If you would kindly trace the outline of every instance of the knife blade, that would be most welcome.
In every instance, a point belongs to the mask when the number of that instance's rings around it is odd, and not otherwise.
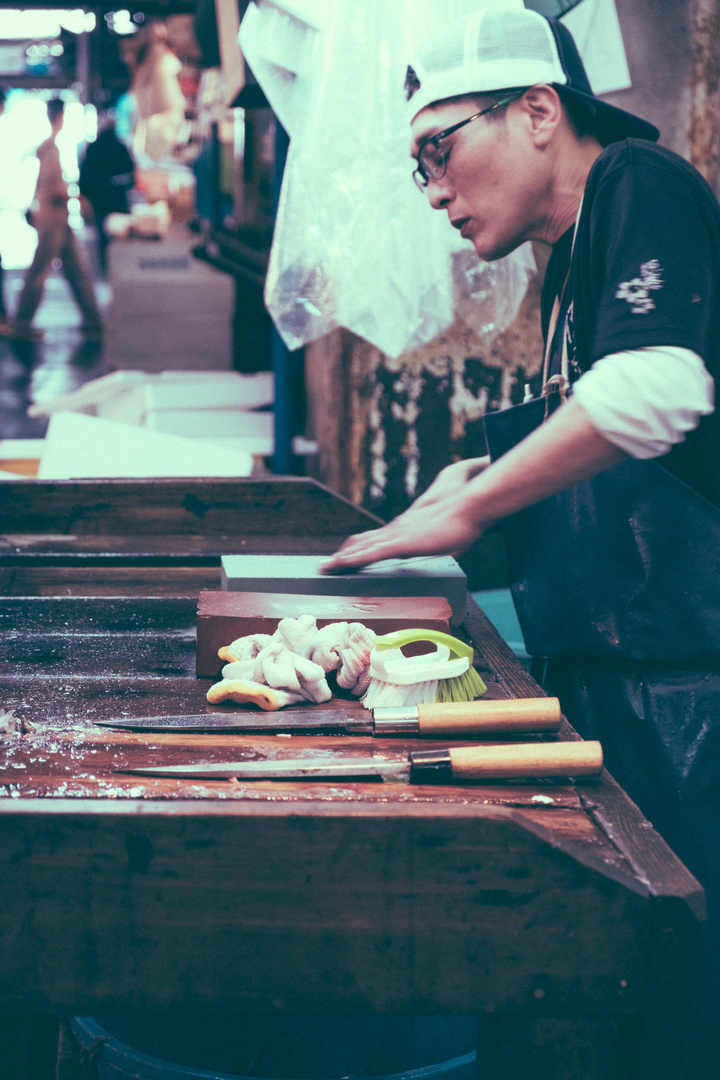
[[[233,763],[206,762],[193,765],[175,765],[139,768],[125,768],[114,771],[147,776],[208,779],[230,779],[235,778],[247,780],[268,779],[279,780],[288,779],[309,780],[316,779],[329,780],[343,778],[381,778],[408,771],[407,762],[387,762],[371,758],[359,759],[344,757],[334,761],[324,760],[320,762],[307,759],[261,760],[242,761]]]
[[[358,734],[373,734],[373,718],[354,717],[343,710],[314,710],[310,707],[302,710],[289,710],[283,713],[211,713],[187,715],[164,715],[94,721],[97,726],[116,728],[140,732],[165,732],[210,733],[214,732],[237,733],[273,733],[312,732]]]
[[[565,777],[597,774],[603,769],[602,745],[596,741],[572,742],[503,744],[498,746],[467,746],[410,752],[406,761],[392,762],[376,758],[353,758],[343,753],[317,760],[299,758],[226,762],[200,762],[189,764],[124,768],[115,771],[136,775],[178,778],[218,779],[325,780],[355,777],[404,777],[409,770],[410,782],[449,784],[457,781]]]
[[[269,714],[252,712],[157,716],[96,721],[96,725],[142,732],[207,732],[220,731],[227,733],[332,733],[358,735],[409,735],[432,736],[550,732],[559,730],[561,719],[560,704],[558,698],[510,699],[437,703],[408,707],[383,707],[359,715],[340,709],[317,709],[311,706]]]

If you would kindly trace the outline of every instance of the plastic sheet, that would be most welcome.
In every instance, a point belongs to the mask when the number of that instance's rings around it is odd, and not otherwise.
[[[242,22],[239,41],[247,60],[291,139],[281,192],[265,292],[266,306],[287,347],[294,350],[342,325],[393,357],[427,342],[451,324],[456,312],[487,341],[506,328],[515,316],[535,267],[529,244],[496,263],[480,263],[472,249],[414,187],[402,88],[413,31],[437,18],[458,18],[477,5],[469,0],[362,0],[253,0]],[[500,6],[523,6],[520,0],[494,0]]]

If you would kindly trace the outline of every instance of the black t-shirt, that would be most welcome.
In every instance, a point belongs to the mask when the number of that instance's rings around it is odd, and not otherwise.
[[[610,353],[653,346],[681,346],[700,354],[717,385],[720,371],[720,207],[709,186],[692,166],[672,151],[643,140],[629,139],[606,147],[589,173],[561,318],[569,340],[570,379],[572,383],[597,360]],[[717,412],[701,419],[699,427],[659,460],[670,471],[720,506],[720,418]],[[561,292],[567,273],[573,237],[572,228],[556,243],[547,268],[542,301],[543,334],[546,334],[554,296]],[[557,333],[550,370],[558,370],[562,333]]]
[[[112,212],[128,213],[128,193],[134,182],[134,161],[129,151],[116,135],[115,130],[111,127],[100,133],[95,141],[89,144],[80,168],[79,181],[80,191],[91,203],[96,213],[103,217]]]

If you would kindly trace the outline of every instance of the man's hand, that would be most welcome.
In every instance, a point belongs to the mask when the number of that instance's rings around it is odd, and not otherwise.
[[[320,569],[325,573],[336,573],[358,568],[381,560],[400,557],[431,556],[445,554],[457,556],[468,549],[483,533],[483,527],[476,523],[468,510],[467,502],[454,494],[450,498],[440,499],[421,505],[419,500],[404,513],[381,528],[349,537],[341,547]]]
[[[452,466],[440,474],[435,484],[403,514],[379,530],[351,536],[321,568],[325,572],[342,572],[388,558],[450,554],[455,556],[467,550],[492,524],[626,460],[627,455],[607,440],[595,427],[579,403],[570,398],[543,424],[487,469],[476,469],[462,481],[462,469]],[[476,466],[483,459],[475,459],[470,465]]]
[[[416,499],[410,508],[412,510],[431,505],[450,497],[460,495],[468,481],[474,478],[490,465],[490,459],[488,455],[483,457],[456,462],[442,469],[428,489]]]
[[[351,536],[321,569],[326,573],[341,572],[389,558],[444,554],[458,555],[469,548],[484,530],[476,524],[459,503],[469,480],[481,473],[490,463],[489,456],[455,463],[442,469],[428,490],[416,500],[407,511],[382,528]]]

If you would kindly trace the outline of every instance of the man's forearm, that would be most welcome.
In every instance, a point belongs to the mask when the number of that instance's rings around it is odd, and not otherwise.
[[[571,399],[551,416],[549,420],[466,485],[462,498],[468,513],[472,514],[481,530],[496,522],[625,460],[627,455],[607,440],[593,425],[584,409]]]
[[[606,469],[626,459],[627,455],[607,441],[593,425],[580,405],[571,400],[560,408],[549,420],[500,459],[470,480],[450,487],[448,493],[432,499],[421,498],[407,511],[382,528],[350,537],[322,567],[327,572],[343,571],[388,558],[441,554],[457,555],[465,551],[494,523]]]

